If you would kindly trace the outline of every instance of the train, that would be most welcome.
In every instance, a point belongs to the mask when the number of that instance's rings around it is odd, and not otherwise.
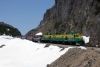
[[[37,42],[35,41],[40,42],[52,43],[65,44],[70,45],[68,44],[75,45],[84,45],[85,43],[83,39],[83,35],[77,32],[68,32],[68,33],[54,34],[38,35],[34,37],[33,37],[32,41],[33,41]]]

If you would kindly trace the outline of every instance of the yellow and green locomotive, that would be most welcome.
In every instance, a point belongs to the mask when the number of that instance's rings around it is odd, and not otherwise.
[[[85,43],[83,39],[82,34],[81,34],[77,32],[68,32],[70,33],[58,34],[53,34],[43,35],[41,39],[41,42],[47,42],[60,43],[66,44],[79,45],[84,45]]]

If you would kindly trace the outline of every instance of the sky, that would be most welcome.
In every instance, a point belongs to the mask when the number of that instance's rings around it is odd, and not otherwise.
[[[50,64],[57,59],[62,55],[66,53],[69,49],[71,49],[75,48],[74,46],[68,47],[63,50],[62,49],[64,48],[59,48],[61,47],[51,45],[47,47],[45,47],[46,44],[37,43],[24,39],[17,38],[9,36],[3,36],[5,35],[1,36],[0,37],[0,47],[3,45],[5,45],[1,48],[0,49],[0,67],[46,67],[48,63],[49,64]],[[86,51],[86,48],[82,46],[77,46],[77,48],[85,49]]]
[[[55,3],[54,0],[0,0],[0,22],[3,22],[11,25],[16,28],[20,31],[22,35],[24,35],[32,29],[36,28],[39,24],[42,19],[43,21],[44,12],[45,14],[46,10],[51,8],[54,4]]]

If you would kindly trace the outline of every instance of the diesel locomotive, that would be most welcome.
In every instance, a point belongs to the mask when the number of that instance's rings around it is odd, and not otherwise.
[[[85,43],[83,39],[82,34],[81,34],[77,32],[67,32],[69,33],[57,34],[49,34],[41,36],[37,36],[36,38],[33,38],[33,41],[43,42],[52,43],[56,43],[66,44],[70,45],[68,44],[77,45],[84,45]]]

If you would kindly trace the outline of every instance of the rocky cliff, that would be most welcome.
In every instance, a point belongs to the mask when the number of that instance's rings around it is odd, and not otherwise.
[[[20,31],[16,28],[15,28],[12,26],[3,22],[0,22],[0,35],[5,35],[3,34],[7,35],[16,36],[21,36],[21,35]]]
[[[75,31],[81,33],[86,36],[90,36],[90,43],[87,45],[92,46],[99,45],[100,47],[100,34],[99,36],[100,32],[100,0],[55,0],[55,4],[52,8],[48,9],[44,15],[44,17],[42,21],[40,23],[37,28],[33,29],[26,34],[27,35],[34,35],[36,33],[41,31],[42,32],[44,33],[42,34],[51,33],[62,33],[66,32]]]

